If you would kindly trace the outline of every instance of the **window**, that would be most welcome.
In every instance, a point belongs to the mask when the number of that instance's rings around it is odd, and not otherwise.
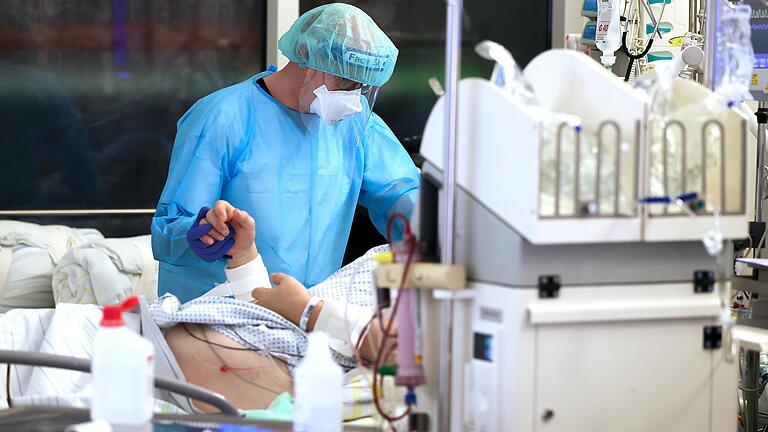
[[[216,0],[120,0],[104,1],[70,0],[8,0],[0,10],[0,146],[1,210],[55,209],[154,209],[166,178],[177,120],[197,99],[217,89],[242,81],[265,68],[266,1]],[[149,216],[145,216],[139,232],[148,233]],[[128,234],[117,229],[109,234]]]
[[[347,2],[360,8],[370,15],[393,41],[400,51],[397,65],[392,79],[382,90],[374,109],[387,123],[409,152],[417,154],[426,120],[437,98],[427,84],[428,79],[435,76],[443,83],[445,60],[445,22],[446,4],[444,0],[355,0]],[[488,39],[498,42],[508,48],[523,68],[531,59],[551,47],[550,1],[532,1],[526,2],[483,0],[463,1],[464,7],[462,45],[462,76],[490,76],[493,64],[474,54],[474,47],[478,42]],[[328,2],[314,0],[301,0],[301,13]]]

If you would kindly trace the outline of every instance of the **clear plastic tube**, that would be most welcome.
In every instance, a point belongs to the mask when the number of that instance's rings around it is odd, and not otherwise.
[[[532,86],[526,78],[511,53],[502,45],[486,39],[475,46],[475,52],[482,57],[488,60],[492,60],[496,62],[490,80],[494,84],[508,91],[515,100],[527,106],[539,106],[540,104],[536,97]]]
[[[712,201],[710,197],[703,195],[701,197],[707,205],[711,206],[713,210],[714,227],[711,229],[707,229],[701,223],[698,217],[683,200],[679,198],[673,202],[686,213],[703,232],[702,237],[702,242],[707,252],[715,261],[716,285],[717,294],[720,302],[721,314],[720,320],[723,328],[723,338],[724,356],[727,362],[733,362],[735,354],[735,348],[731,334],[732,332],[732,323],[730,311],[730,293],[727,291],[725,283],[726,274],[725,269],[725,258],[723,253],[723,236],[721,228],[720,211],[719,207]]]

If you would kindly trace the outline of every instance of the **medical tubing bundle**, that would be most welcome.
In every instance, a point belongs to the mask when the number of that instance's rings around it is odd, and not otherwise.
[[[406,410],[402,413],[396,416],[392,416],[385,412],[381,405],[379,394],[380,386],[379,379],[383,380],[379,370],[382,366],[382,362],[391,351],[395,349],[396,345],[393,345],[387,348],[387,343],[390,338],[391,331],[403,296],[400,295],[405,285],[416,247],[416,240],[411,234],[410,225],[406,216],[400,213],[396,213],[389,217],[387,225],[387,238],[391,249],[393,244],[391,230],[393,222],[397,219],[401,219],[405,225],[404,231],[405,241],[409,243],[408,255],[405,263],[398,291],[398,295],[393,306],[392,313],[384,330],[374,363],[372,390],[374,404],[379,415],[392,425],[396,421],[403,419],[411,412],[412,404],[407,404]],[[377,306],[377,313],[381,319],[382,312]]]
[[[397,344],[398,348],[396,381],[397,385],[411,388],[425,383],[425,377],[422,365],[422,353],[420,349],[418,324],[418,289],[402,285],[398,293],[398,298],[402,297],[397,316]],[[410,261],[411,263],[420,261],[420,252],[415,245],[416,240],[407,240],[403,243],[397,243],[392,246],[396,261]]]

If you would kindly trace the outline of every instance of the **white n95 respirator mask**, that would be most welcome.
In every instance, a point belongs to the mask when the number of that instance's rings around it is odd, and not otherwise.
[[[327,124],[332,125],[337,123],[362,111],[361,94],[361,89],[346,91],[329,91],[324,84],[313,91],[316,97],[310,105],[309,112],[319,115]]]

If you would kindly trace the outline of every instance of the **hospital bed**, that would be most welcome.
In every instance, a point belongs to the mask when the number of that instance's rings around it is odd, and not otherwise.
[[[193,425],[201,429],[191,428],[187,430],[202,430],[224,424],[234,424],[259,427],[261,431],[282,430],[293,430],[290,422],[278,421],[252,420],[243,417],[235,406],[222,395],[183,381],[159,377],[155,377],[154,384],[157,389],[172,392],[210,405],[218,409],[220,413],[183,415],[175,414],[158,414],[153,417],[155,424]],[[54,407],[26,406],[0,411],[0,432],[7,430],[44,431],[61,431],[70,425],[89,421],[89,411],[86,409]],[[21,365],[56,368],[89,373],[91,369],[90,361],[85,359],[34,352],[0,350],[0,364],[11,365]],[[344,431],[376,431],[380,429],[362,426],[344,425]]]

